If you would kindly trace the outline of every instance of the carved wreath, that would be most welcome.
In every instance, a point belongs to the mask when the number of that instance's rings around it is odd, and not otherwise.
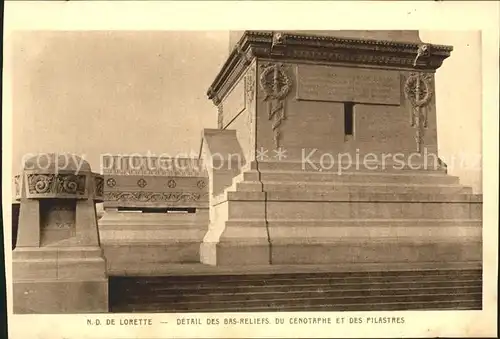
[[[408,78],[405,84],[404,89],[406,99],[415,107],[422,107],[428,104],[432,97],[432,89],[430,83],[430,75],[423,75],[412,73]],[[417,100],[417,91],[419,93],[419,97]]]
[[[283,65],[279,64],[271,65],[273,64],[268,64],[263,66],[264,67],[261,73],[260,80],[260,85],[262,89],[266,95],[263,101],[270,99],[275,99],[280,100],[284,98],[289,93],[292,84],[290,79],[285,72],[283,68]]]

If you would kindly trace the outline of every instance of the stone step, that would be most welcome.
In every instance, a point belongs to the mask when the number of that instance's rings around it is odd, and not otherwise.
[[[431,283],[448,282],[448,280],[471,281],[476,281],[481,279],[481,275],[480,271],[474,270],[469,271],[455,271],[434,273],[418,272],[411,274],[374,275],[370,274],[348,275],[344,275],[332,276],[328,274],[307,276],[303,274],[294,277],[285,275],[281,275],[244,276],[200,276],[178,277],[150,277],[138,281],[135,277],[129,278],[122,278],[117,282],[118,286],[127,286],[127,288],[155,288],[159,287],[163,290],[171,289],[177,292],[177,289],[206,288],[224,288],[229,287],[242,286],[246,288],[280,286],[285,283],[288,286],[310,286],[316,284],[323,285],[334,284],[349,285],[389,283],[415,283],[415,279],[419,278],[419,283]]]
[[[367,272],[359,271],[283,274],[216,275],[145,277],[111,277],[109,286],[110,306],[112,312],[202,312],[213,311],[224,312],[235,311],[312,310],[316,309],[328,311],[345,310],[360,311],[370,309],[382,310],[441,309],[451,309],[455,308],[472,309],[481,308],[482,292],[482,272],[477,269],[436,269],[438,270],[394,271],[381,271]]]
[[[483,286],[481,280],[475,275],[470,276],[454,277],[437,277],[433,279],[420,280],[415,282],[416,276],[412,279],[403,280],[395,282],[395,278],[370,281],[360,279],[341,281],[343,280],[305,281],[273,281],[270,283],[259,285],[255,282],[247,282],[247,283],[231,281],[208,284],[209,283],[177,284],[164,282],[163,284],[144,284],[133,286],[122,285],[122,289],[128,293],[134,292],[138,295],[147,290],[153,296],[178,297],[180,291],[183,296],[195,296],[224,295],[228,294],[233,295],[261,294],[266,295],[270,293],[278,293],[276,294],[303,292],[323,292],[328,291],[333,292],[341,289],[342,292],[349,291],[362,291],[369,290],[386,291],[416,289],[430,290],[435,289],[444,289],[448,288],[452,289],[466,287],[475,288]],[[120,288],[118,284],[114,288]],[[132,294],[130,298],[134,298]]]
[[[265,216],[268,220],[339,219],[388,219],[392,218],[399,219],[477,219],[482,219],[482,205],[478,203],[472,203],[468,201],[468,197],[464,197],[463,201],[452,196],[432,196],[424,197],[391,195],[387,196],[355,196],[351,195],[345,196],[334,194],[322,195],[311,193],[307,193],[292,195],[286,193],[280,194],[268,194],[266,199],[255,200],[238,192],[238,194],[229,195],[228,210],[228,220],[239,219],[257,219],[264,218],[263,209],[265,205]]]
[[[196,303],[207,303],[234,300],[237,296],[238,300],[249,301],[253,299],[270,300],[288,298],[316,298],[320,297],[329,298],[352,297],[400,296],[409,294],[418,296],[431,294],[430,292],[456,294],[468,294],[481,293],[482,289],[482,285],[479,281],[475,286],[454,286],[418,288],[414,287],[402,288],[371,288],[366,290],[356,289],[348,289],[344,290],[332,289],[327,286],[314,289],[296,290],[267,291],[245,292],[218,293],[192,294],[169,294],[159,293],[154,295],[142,296],[135,294],[129,298],[131,303],[144,302],[155,302],[159,301],[171,303],[181,303],[185,302]]]
[[[135,277],[119,277],[114,280],[115,285],[122,283],[128,286],[159,283],[163,284],[167,281],[171,283],[179,283],[183,284],[205,282],[213,282],[218,284],[222,282],[239,282],[246,283],[256,281],[260,283],[268,281],[314,281],[324,279],[330,281],[352,279],[410,279],[431,277],[435,279],[444,277],[444,279],[466,276],[482,277],[481,262],[456,262],[440,265],[434,262],[421,263],[417,266],[402,262],[396,265],[364,264],[360,266],[316,265],[300,265],[296,266],[290,265],[283,266],[273,265],[249,266],[242,268],[209,266],[200,264],[192,265],[169,266],[171,270],[162,275],[149,277],[142,279]]]
[[[406,227],[448,227],[453,226],[478,227],[482,225],[482,219],[424,219],[419,219],[303,219],[299,220],[295,219],[280,219],[256,220],[240,219],[242,220],[233,219],[226,221],[226,227],[262,227],[267,221],[267,227]]]
[[[219,308],[206,308],[195,310],[192,312],[203,313],[232,312],[322,312],[340,312],[351,311],[355,312],[370,311],[395,311],[418,310],[482,310],[482,302],[476,297],[469,300],[447,300],[420,302],[421,301],[411,302],[386,302],[367,304],[348,304],[336,303],[328,304],[327,300],[324,304],[308,305],[301,304],[287,306],[283,305],[271,306],[273,305],[263,306],[247,307],[225,305]],[[177,312],[163,305],[149,304],[151,305],[118,305],[113,308],[113,312],[120,313],[128,313],[132,312],[147,313],[156,313]],[[179,312],[183,311],[188,312],[192,310],[189,309],[185,310],[179,310]]]
[[[472,194],[472,188],[463,186],[458,184],[418,184],[382,183],[334,182],[294,182],[288,181],[280,182],[268,181],[263,183],[254,181],[244,181],[238,183],[233,186],[235,191],[266,191],[289,192],[342,192],[381,193],[405,193],[409,194],[414,193],[439,194]]]
[[[326,163],[312,162],[312,164],[306,161],[265,161],[257,162],[253,161],[244,168],[248,170],[271,171],[305,171],[318,172],[318,171],[335,173],[342,172],[356,172],[360,173],[367,172],[392,172],[396,173],[429,174],[446,174],[446,169],[442,167],[436,166],[430,160],[428,164],[420,163],[415,163],[411,165],[398,163],[389,161],[381,162],[374,161],[358,162],[344,162]]]
[[[264,308],[273,309],[278,308],[320,306],[327,304],[334,305],[343,305],[352,307],[352,310],[363,309],[365,305],[378,305],[400,303],[405,305],[407,309],[412,309],[407,305],[415,302],[424,303],[432,303],[438,301],[450,302],[467,301],[478,301],[481,297],[481,292],[475,292],[455,294],[436,292],[429,294],[414,294],[410,291],[402,295],[389,295],[367,296],[362,295],[354,296],[347,296],[329,297],[324,295],[317,297],[288,297],[269,299],[262,299],[250,298],[247,300],[235,299],[215,302],[211,301],[201,302],[197,301],[189,302],[179,302],[175,301],[169,302],[160,301],[156,302],[141,302],[138,304],[127,305],[143,312],[148,312],[154,309],[162,309],[166,312],[197,312],[206,308],[224,311],[228,308],[232,309],[236,306],[241,310],[257,308]],[[353,306],[361,306],[357,308]]]
[[[263,171],[257,172],[252,171],[243,173],[244,181],[280,182],[311,182],[334,183],[383,183],[406,184],[459,184],[459,178],[455,176],[451,176],[442,174],[429,174],[421,175],[420,173],[384,172],[347,172],[339,174],[334,172],[290,171]]]

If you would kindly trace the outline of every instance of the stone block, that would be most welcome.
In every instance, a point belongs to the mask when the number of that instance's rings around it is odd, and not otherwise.
[[[14,313],[19,314],[41,314],[94,313],[101,313],[108,312],[108,282],[106,277],[101,279],[81,281],[69,280],[49,280],[41,279],[37,281],[14,281],[13,285],[14,307]]]

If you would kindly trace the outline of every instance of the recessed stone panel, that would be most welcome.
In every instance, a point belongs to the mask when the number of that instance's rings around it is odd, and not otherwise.
[[[243,111],[245,110],[245,90],[244,81],[240,80],[234,87],[232,90],[224,100],[223,103],[223,127],[225,127],[237,116]]]
[[[297,89],[296,96],[298,100],[321,101],[350,102],[393,105],[400,105],[401,101],[401,90],[400,75],[398,71],[368,69],[341,67],[337,67],[318,65],[297,65]]]

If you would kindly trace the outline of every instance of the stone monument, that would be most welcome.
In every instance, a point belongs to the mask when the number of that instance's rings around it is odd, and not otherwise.
[[[104,156],[102,160],[105,184],[104,189],[104,213],[99,222],[101,240],[108,266],[109,275],[156,275],[169,264],[192,263],[199,263],[199,251],[201,243],[208,227],[208,176],[203,163],[199,159],[181,158],[114,156]]]
[[[92,313],[108,311],[108,283],[103,255],[99,242],[95,203],[103,200],[103,177],[92,172],[88,162],[79,157],[72,155],[41,154],[31,158],[25,162],[22,174],[15,177],[16,197],[20,202],[20,207],[17,245],[13,252],[13,289],[15,313]]]
[[[326,264],[357,266],[369,263],[418,265],[425,263],[470,263],[480,265],[482,256],[481,236],[482,196],[473,194],[471,188],[460,185],[458,178],[447,174],[445,165],[437,156],[437,135],[434,74],[451,52],[453,47],[421,43],[416,32],[390,31],[371,35],[374,39],[362,38],[364,30],[355,34],[331,33],[246,31],[242,34],[208,91],[208,96],[218,108],[218,129],[204,130],[201,153],[208,167],[210,199],[210,226],[201,248],[201,261],[212,266]]]

